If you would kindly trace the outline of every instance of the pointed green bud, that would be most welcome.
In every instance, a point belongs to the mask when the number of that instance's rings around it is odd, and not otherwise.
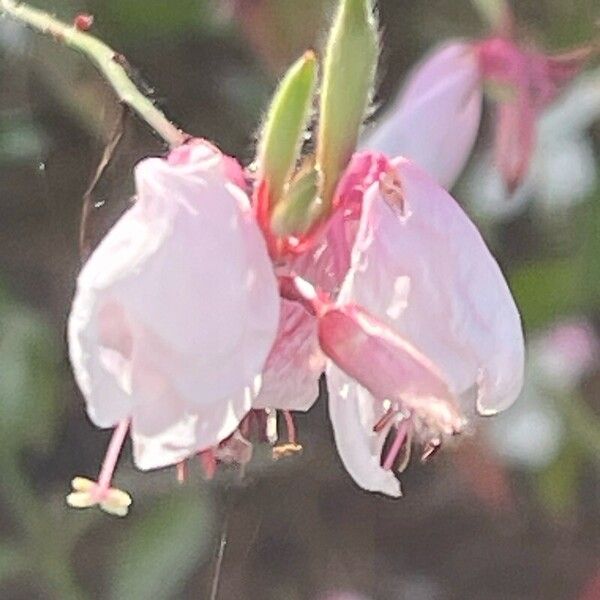
[[[284,196],[274,210],[271,222],[271,227],[274,233],[280,237],[299,236],[309,231],[315,221],[315,217],[320,214],[321,206],[321,201],[318,195],[318,187],[319,175],[313,164],[302,170],[290,184]]]
[[[507,24],[507,20],[510,19],[511,12],[506,0],[471,0],[474,7],[479,13],[482,19],[493,29],[497,30],[501,29]]]
[[[320,109],[320,121],[317,151],[317,164],[322,174],[321,191],[324,213],[330,209],[338,180],[355,150],[361,126],[366,114],[373,90],[379,51],[378,31],[371,0],[341,0],[329,37],[326,50]]]
[[[318,68],[316,54],[312,51],[307,51],[289,70],[280,83],[276,91],[266,117],[259,148],[258,160],[261,174],[268,182],[269,195],[274,205],[279,199],[286,183],[292,175],[297,162],[308,120],[310,116],[316,84]]]

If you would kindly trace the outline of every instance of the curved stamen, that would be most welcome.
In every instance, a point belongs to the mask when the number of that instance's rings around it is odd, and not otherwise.
[[[398,424],[395,438],[390,449],[385,458],[383,465],[383,470],[391,470],[398,455],[403,445],[406,441],[408,433],[410,429],[411,423],[410,419],[405,419]]]
[[[282,410],[286,425],[287,430],[288,442],[291,444],[297,444],[296,437],[296,429],[294,421],[290,411],[286,410]]]
[[[389,407],[382,417],[377,421],[373,427],[373,432],[378,433],[382,431],[391,421],[399,412],[399,410]]]

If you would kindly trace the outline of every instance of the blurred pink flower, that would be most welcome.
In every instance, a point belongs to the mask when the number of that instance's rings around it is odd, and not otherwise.
[[[426,454],[438,447],[444,437],[460,431],[467,416],[476,410],[488,416],[509,407],[519,394],[523,378],[524,348],[520,318],[504,278],[476,228],[452,198],[427,175],[407,159],[392,160],[365,193],[358,228],[352,247],[351,264],[335,302],[299,281],[296,285],[319,319],[319,337],[322,349],[331,358],[327,370],[331,419],[340,456],[355,481],[364,488],[398,497],[401,487],[392,472],[400,456],[406,459],[413,433],[424,443]],[[390,449],[382,452],[390,434],[392,439]]]
[[[403,88],[376,126],[364,139],[361,148],[385,153],[389,156],[401,155],[415,161],[448,190],[452,187],[463,170],[471,153],[479,129],[484,85],[494,84],[496,107],[495,138],[494,146],[496,163],[508,191],[512,192],[524,179],[530,164],[535,142],[536,121],[539,115],[578,73],[591,53],[588,48],[561,55],[549,56],[523,47],[513,39],[508,30],[480,41],[454,40],[443,45],[433,51],[411,71]]]
[[[600,345],[596,334],[591,324],[583,319],[558,322],[535,342],[534,347],[536,367],[539,372],[540,378],[545,384],[561,388],[569,388],[577,385],[583,375],[597,364],[600,354]]]
[[[448,190],[452,187],[463,170],[469,157],[479,129],[482,107],[482,91],[479,65],[471,43],[457,40],[443,45],[431,52],[411,71],[403,88],[376,126],[365,138],[361,145],[365,149],[382,152],[390,156],[402,155],[416,162]]]
[[[497,98],[494,148],[496,164],[503,178],[507,190],[511,193],[523,182],[529,168],[535,147],[537,120],[542,110],[547,107],[579,72],[590,54],[590,50],[584,49],[559,56],[548,56],[533,50],[523,48],[510,38],[497,36],[481,41],[474,45],[478,58],[483,80],[504,87],[503,97]]]
[[[137,201],[116,223],[85,264],[79,276],[69,322],[70,357],[77,382],[84,395],[91,420],[100,427],[112,427],[129,419],[136,466],[146,470],[176,463],[191,455],[212,447],[231,435],[249,410],[260,389],[262,372],[277,333],[280,301],[273,268],[245,192],[237,184],[244,182],[238,165],[206,142],[196,141],[173,151],[167,158],[149,158],[139,163],[135,170]]]

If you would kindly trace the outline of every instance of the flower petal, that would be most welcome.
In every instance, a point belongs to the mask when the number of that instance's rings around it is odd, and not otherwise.
[[[333,427],[336,445],[341,459],[347,471],[359,486],[369,491],[380,492],[397,498],[401,495],[400,484],[392,472],[381,467],[380,460],[386,435],[373,432],[373,426],[383,415],[385,411],[382,403],[377,403],[370,393],[332,363],[327,367],[327,377],[329,396],[329,412]]]
[[[229,436],[259,390],[260,376],[276,334],[279,317],[279,298],[275,276],[261,235],[253,217],[247,196],[227,178],[231,168],[214,147],[198,142],[172,160],[153,158],[142,161],[136,168],[137,201],[112,228],[81,271],[69,324],[70,351],[75,375],[87,401],[89,415],[99,426],[111,426],[120,418],[133,414],[139,432],[147,428],[140,426],[150,407],[164,431],[165,423],[177,428],[177,414],[187,431],[190,418],[203,421],[194,426],[193,438],[182,444],[189,448],[207,445],[225,432]]]
[[[462,171],[469,157],[478,132],[482,106],[482,90],[477,57],[471,45],[460,41],[455,41],[437,48],[418,65],[409,76],[406,84],[383,116],[377,127],[366,137],[360,147],[366,149],[383,152],[390,156],[405,156],[416,162],[436,179],[445,189],[450,189]]]
[[[476,386],[478,390],[477,407],[482,414],[492,414],[508,407],[518,397],[523,381],[524,346],[519,314],[500,270],[476,228],[455,201],[417,166],[404,158],[394,161],[403,201],[403,207],[394,206],[382,195],[379,184],[373,185],[366,194],[361,222],[352,256],[352,266],[340,293],[338,304],[356,303],[375,315],[432,361],[441,371],[454,396],[459,397]]]
[[[319,394],[319,379],[324,370],[325,360],[318,343],[316,319],[299,304],[288,300],[282,300],[279,333],[265,367],[261,391],[253,404],[253,408],[262,409],[268,408],[306,411],[314,404]]]
[[[329,308],[319,317],[319,338],[322,349],[339,367],[369,391],[380,401],[388,400],[401,402],[403,406],[421,414],[427,419],[433,405],[439,403],[447,406],[447,410],[434,412],[449,415],[440,426],[450,435],[460,425],[460,417],[453,405],[453,398],[441,374],[431,361],[385,325],[372,317],[359,307],[351,304],[336,308]]]
[[[215,446],[234,432],[241,420],[250,409],[260,386],[260,375],[256,376],[255,381],[226,397],[204,398],[202,402],[197,402],[195,398],[202,394],[203,377],[193,369],[193,365],[180,371],[170,372],[169,367],[173,362],[167,354],[161,352],[160,346],[146,331],[141,345],[142,350],[136,358],[134,374],[134,404],[131,427],[134,461],[137,467],[144,470],[159,468],[177,463],[192,455]]]

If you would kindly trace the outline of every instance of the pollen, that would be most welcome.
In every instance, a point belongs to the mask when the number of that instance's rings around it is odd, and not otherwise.
[[[132,499],[129,494],[116,488],[110,488],[104,489],[96,482],[86,478],[77,476],[73,479],[71,483],[73,491],[67,495],[66,500],[67,504],[71,507],[80,509],[87,508],[98,505],[102,510],[112,515],[122,517],[127,515],[129,508],[132,503]]]
[[[297,454],[301,453],[303,451],[303,447],[299,444],[295,443],[286,443],[273,447],[272,452],[273,459],[276,460]]]

